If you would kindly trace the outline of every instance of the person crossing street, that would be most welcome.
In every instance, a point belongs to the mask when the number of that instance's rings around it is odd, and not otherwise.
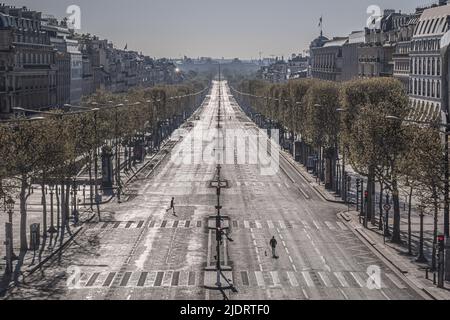
[[[175,207],[175,199],[173,196],[170,203],[170,206],[167,210],[166,208],[166,213],[170,211],[171,209],[172,211],[174,216],[176,216]]]
[[[277,241],[276,240],[274,236],[273,236],[271,240],[270,241],[270,245],[272,249],[272,256],[274,259],[278,259],[278,256],[276,254]]]

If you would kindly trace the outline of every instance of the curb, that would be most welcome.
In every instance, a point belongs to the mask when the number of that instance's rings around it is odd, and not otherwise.
[[[336,215],[346,223],[351,231],[360,239],[365,241],[361,241],[372,251],[382,257],[389,268],[399,276],[400,276],[402,280],[406,282],[409,286],[413,290],[425,299],[429,299],[438,300],[436,297],[425,289],[418,286],[406,276],[403,270],[399,267],[381,250],[377,248],[377,244],[371,239],[363,232],[358,229],[353,227],[350,223],[354,219],[349,218],[346,212],[340,212]]]
[[[342,204],[346,204],[347,203],[342,200],[336,200],[330,199],[325,195],[321,189],[314,185],[311,184],[313,183],[309,178],[311,177],[308,177],[295,166],[291,161],[284,153],[285,152],[281,151],[282,156],[297,173],[301,175],[316,192],[317,193],[326,201],[332,203]]]
[[[40,269],[50,260],[58,253],[65,249],[79,234],[84,228],[85,227],[80,227],[77,231],[70,236],[58,249],[54,251],[48,256],[31,269],[23,272],[21,274],[23,278],[31,276],[31,275],[39,269]],[[10,290],[17,286],[13,280],[5,289],[0,292],[1,293],[6,295],[9,290]]]

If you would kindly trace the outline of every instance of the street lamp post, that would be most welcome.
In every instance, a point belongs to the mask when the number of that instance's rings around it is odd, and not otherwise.
[[[386,212],[385,222],[384,233],[384,237],[390,237],[391,235],[389,228],[389,212],[391,208],[390,205],[390,198],[388,192],[386,195]],[[388,211],[387,209],[388,207],[389,209]]]
[[[421,206],[419,207],[420,211],[420,230],[419,249],[419,253],[418,257],[416,261],[420,263],[426,263],[429,261],[425,258],[424,253],[424,210],[423,206]]]
[[[47,232],[51,234],[57,233],[57,231],[54,225],[54,185],[52,184],[49,185],[50,195],[50,227]]]
[[[7,265],[6,268],[7,273],[12,273],[12,261],[19,259],[15,254],[13,248],[13,215],[14,211],[15,201],[9,196],[4,202],[4,209],[8,216],[8,221],[5,225],[5,231],[6,231],[5,235],[6,257],[5,257]]]

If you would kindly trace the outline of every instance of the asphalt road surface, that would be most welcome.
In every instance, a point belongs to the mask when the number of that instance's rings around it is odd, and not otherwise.
[[[259,142],[253,140],[233,146],[215,138],[232,133],[242,136],[246,134],[257,134],[258,129],[245,115],[231,95],[227,82],[215,82],[209,97],[192,121],[193,127],[186,126],[176,131],[171,139],[176,142],[155,172],[138,180],[131,186],[132,196],[122,204],[112,203],[103,208],[105,222],[88,224],[75,242],[66,249],[60,263],[53,262],[27,280],[25,285],[11,290],[7,299],[196,299],[222,299],[222,293],[205,289],[205,267],[208,257],[208,240],[207,217],[215,214],[216,190],[209,185],[216,173],[217,159],[222,158],[222,178],[227,180],[228,188],[221,191],[222,214],[230,217],[233,242],[227,242],[229,264],[233,267],[231,276],[238,293],[226,292],[230,300],[295,299],[373,299],[390,300],[423,298],[376,255],[337,217],[337,213],[346,209],[342,205],[326,202],[313,189],[277,150],[273,144],[270,150],[272,165],[251,161],[259,152],[257,148],[268,141],[261,133]],[[269,242],[273,235],[276,239],[278,260],[272,258]],[[367,281],[372,270],[380,270],[380,282]],[[217,128],[219,101],[219,85],[221,89],[221,126]],[[191,137],[213,139],[208,143],[193,143]],[[168,209],[171,197],[175,197],[175,217]]]

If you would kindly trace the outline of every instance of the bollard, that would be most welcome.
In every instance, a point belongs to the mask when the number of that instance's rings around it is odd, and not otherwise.
[[[425,271],[426,271],[426,280],[429,280],[429,270],[427,267]]]

